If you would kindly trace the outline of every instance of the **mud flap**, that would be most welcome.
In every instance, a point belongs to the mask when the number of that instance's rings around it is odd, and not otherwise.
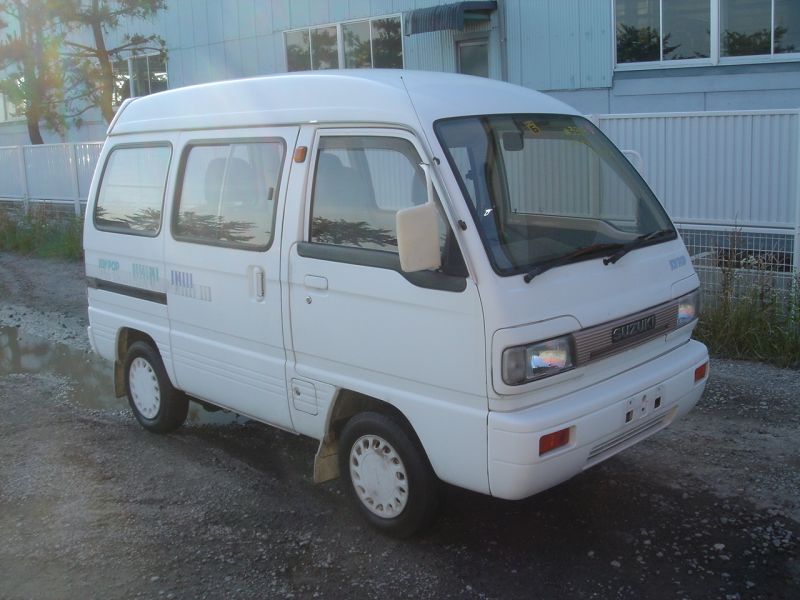
[[[314,472],[313,479],[314,483],[321,483],[338,478],[340,474],[338,460],[338,441],[329,441],[323,438],[320,443],[314,462]]]

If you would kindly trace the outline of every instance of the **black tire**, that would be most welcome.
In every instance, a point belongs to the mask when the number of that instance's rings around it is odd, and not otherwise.
[[[393,537],[406,538],[429,526],[435,516],[439,498],[439,483],[429,464],[424,452],[414,437],[399,420],[390,416],[373,412],[364,412],[355,416],[348,421],[341,433],[339,455],[340,474],[348,495],[352,498],[359,512],[373,527]],[[364,480],[359,479],[358,471],[364,473]],[[364,463],[359,463],[359,457],[366,459]]]
[[[173,387],[166,372],[160,354],[148,343],[139,341],[132,344],[127,351],[124,364],[124,380],[126,393],[131,408],[139,424],[149,431],[157,433],[167,433],[181,426],[187,417],[189,405],[188,398],[181,392]]]

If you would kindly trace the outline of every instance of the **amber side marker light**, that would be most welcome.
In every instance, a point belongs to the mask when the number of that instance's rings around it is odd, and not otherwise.
[[[695,383],[701,380],[706,377],[708,370],[708,363],[704,363],[704,364],[700,366],[695,369],[694,378]]]
[[[541,437],[539,443],[539,454],[540,456],[552,451],[569,443],[570,433],[570,428],[565,428],[565,429],[550,433]]]
[[[301,146],[296,148],[295,153],[294,151],[293,159],[295,163],[302,163],[306,160],[307,152],[308,148],[305,146]]]

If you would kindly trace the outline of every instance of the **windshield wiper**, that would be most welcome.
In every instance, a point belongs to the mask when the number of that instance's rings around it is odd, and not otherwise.
[[[544,262],[537,265],[524,275],[524,280],[527,284],[535,277],[555,267],[562,266],[571,263],[584,256],[597,253],[604,253],[614,250],[620,251],[624,246],[622,243],[599,243],[577,249],[565,255]]]
[[[646,245],[650,242],[661,238],[674,237],[676,234],[674,229],[661,229],[639,236],[634,240],[623,245],[615,252],[609,256],[603,259],[604,265],[614,264],[626,254],[630,251]]]

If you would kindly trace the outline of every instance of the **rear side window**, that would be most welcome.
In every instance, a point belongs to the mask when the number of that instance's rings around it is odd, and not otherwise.
[[[123,147],[112,150],[107,160],[100,186],[94,216],[94,222],[97,229],[109,231],[154,237],[160,231],[165,188],[171,153],[171,148],[167,145],[151,147]]]
[[[284,154],[284,145],[282,141],[234,143],[191,146],[186,157],[176,211],[174,229],[174,238],[185,241],[255,250],[266,250],[273,238],[276,203]]]

